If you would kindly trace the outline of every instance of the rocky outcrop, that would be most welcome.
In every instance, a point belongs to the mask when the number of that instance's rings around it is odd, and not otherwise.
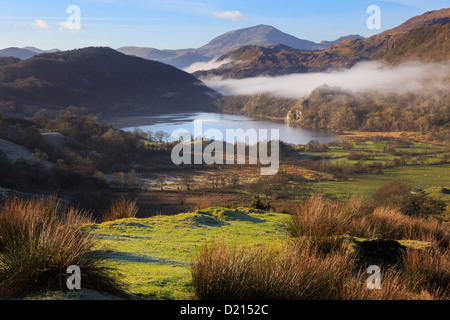
[[[304,99],[300,101],[287,113],[287,114],[285,118],[285,123],[288,125],[298,125],[301,120],[303,116],[303,111],[304,109],[307,104],[307,101],[308,100]]]
[[[376,265],[380,266],[395,265],[399,263],[402,253],[406,251],[406,247],[395,240],[383,239],[374,239],[359,241],[349,236],[345,241],[346,246],[350,252],[354,254],[360,262],[369,265]]]

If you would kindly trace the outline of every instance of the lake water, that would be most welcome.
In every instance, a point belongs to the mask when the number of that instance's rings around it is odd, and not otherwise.
[[[180,129],[188,130],[194,137],[198,137],[198,127],[201,122],[202,136],[209,138],[219,138],[205,134],[210,129],[216,129],[220,131],[227,142],[233,142],[226,139],[226,129],[234,130],[241,129],[245,131],[249,129],[254,129],[257,133],[261,129],[267,129],[269,141],[271,136],[271,130],[275,129],[279,130],[279,139],[286,143],[297,144],[306,144],[312,140],[316,140],[322,143],[327,143],[339,139],[331,133],[326,131],[305,129],[288,126],[283,121],[279,121],[247,117],[240,115],[223,114],[215,113],[180,113],[178,114],[171,114],[148,117],[141,117],[137,119],[128,119],[127,126],[119,129],[126,131],[133,131],[138,128],[146,132],[150,131],[154,132],[163,131],[171,134]],[[260,141],[266,140],[263,136],[258,134],[257,139]],[[197,132],[194,131],[197,124]]]

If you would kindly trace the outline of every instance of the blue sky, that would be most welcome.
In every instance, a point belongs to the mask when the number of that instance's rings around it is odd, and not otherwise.
[[[449,7],[448,0],[389,0],[384,1],[348,0],[339,1],[333,0],[280,0],[274,1],[252,0],[214,0],[210,1],[194,0],[60,0],[24,0],[6,1],[0,0],[0,48],[32,46],[44,49],[58,48],[63,50],[91,46],[108,46],[114,48],[125,46],[142,46],[166,49],[196,48],[205,44],[218,35],[233,30],[261,24],[267,24],[300,38],[318,42],[325,40],[333,40],[341,36],[351,34],[359,34],[367,37],[396,26],[410,18],[428,11]],[[369,30],[365,24],[369,16],[366,12],[369,5],[378,5],[381,9],[381,30]],[[81,30],[70,30],[65,27],[65,22],[70,15],[66,11],[69,5],[77,5],[81,12]]]

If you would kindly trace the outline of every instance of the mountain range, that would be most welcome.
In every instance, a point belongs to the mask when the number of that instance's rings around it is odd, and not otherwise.
[[[21,59],[28,59],[36,55],[43,53],[48,53],[61,51],[58,49],[43,50],[38,48],[32,47],[16,48],[18,47],[8,47],[10,48],[1,49],[0,52],[0,57],[13,57]]]
[[[195,77],[204,78],[214,76],[239,79],[260,76],[274,76],[295,73],[316,72],[349,68],[361,61],[376,60],[385,60],[391,63],[412,60],[420,60],[424,62],[438,62],[450,59],[450,42],[448,38],[450,34],[450,9],[434,10],[411,19],[397,27],[366,39],[351,38],[345,39],[333,44],[326,49],[318,51],[302,50],[283,45],[267,46],[261,46],[249,45],[230,52],[217,59],[218,68],[202,71],[194,72]]]
[[[231,31],[217,37],[198,49],[166,50],[159,50],[154,48],[140,47],[122,47],[117,49],[118,51],[129,55],[133,55],[147,59],[159,61],[181,68],[185,68],[197,62],[206,62],[240,48],[246,45],[265,46],[276,45],[282,44],[296,49],[307,50],[324,50],[333,44],[350,38],[365,39],[358,35],[342,37],[334,41],[325,41],[318,43],[298,38],[283,32],[269,25],[259,25],[257,26]]]
[[[167,64],[138,57],[105,47],[41,53],[40,49],[30,47],[9,49],[18,52],[31,52],[33,56],[26,58],[0,57],[0,113],[33,116],[41,109],[60,111],[72,106],[83,108],[92,113],[100,113],[105,116],[122,115],[144,115],[175,112],[231,110],[238,113],[243,104],[239,99],[218,106],[216,100],[222,96],[204,85],[201,77],[218,76],[225,78],[245,78],[266,75],[274,76],[286,74],[349,68],[360,61],[383,60],[393,64],[405,61],[420,60],[427,62],[440,62],[450,60],[450,8],[429,12],[411,19],[397,27],[366,39],[356,36],[345,37],[325,49],[316,50],[315,44],[286,35],[269,26],[259,26],[228,33],[213,40],[201,48],[184,51],[183,57],[191,62],[202,58],[210,60],[206,55],[216,55],[239,46],[239,48],[226,53],[219,58],[224,64],[218,68],[190,74]],[[245,101],[251,116],[262,104],[267,104],[262,115],[281,117],[286,114],[275,113],[278,103],[270,99],[250,99]],[[140,48],[134,53],[158,55],[159,60],[171,59],[180,61],[174,53],[148,48]],[[274,44],[282,37],[290,44]],[[250,40],[257,44],[240,46]],[[310,50],[299,48],[309,46]]]
[[[301,39],[288,34],[268,25],[259,25],[257,26],[231,31],[217,37],[198,49],[163,50],[147,47],[135,47],[131,46],[118,48],[117,51],[125,54],[161,62],[183,69],[197,62],[206,62],[247,45],[266,46],[282,44],[296,49],[309,50],[323,50],[334,44],[350,38],[357,39],[364,39],[364,37],[357,35],[344,36],[334,41],[323,41],[319,43]],[[28,59],[38,54],[45,53],[59,52],[59,49],[44,50],[33,47],[26,47],[20,48],[14,47],[11,47],[0,50],[0,57],[13,57],[21,59]]]
[[[440,69],[427,74],[423,68],[416,69],[421,75],[430,77],[429,81],[424,81],[413,91],[402,91],[403,86],[408,84],[408,79],[391,84],[396,92],[380,92],[369,88],[354,92],[335,86],[319,86],[302,99],[288,99],[261,93],[250,95],[225,96],[215,102],[222,112],[242,114],[252,117],[284,118],[290,125],[339,131],[344,130],[359,130],[375,132],[386,131],[407,131],[428,132],[441,141],[449,141],[450,135],[449,119],[450,111],[450,74],[447,70],[450,62],[450,8],[429,12],[411,19],[397,27],[366,39],[347,39],[320,51],[300,50],[281,45],[273,46],[246,46],[231,52],[217,59],[217,63],[224,62],[218,69],[194,72],[195,77],[218,79],[234,78],[238,79],[258,77],[264,77],[239,83],[242,87],[247,83],[261,83],[269,78],[263,76],[277,76],[285,74],[323,71],[322,75],[334,69],[348,69],[357,63],[363,61],[377,61],[394,67],[385,69],[409,71],[416,66],[435,66]],[[229,84],[233,81],[224,80]]]

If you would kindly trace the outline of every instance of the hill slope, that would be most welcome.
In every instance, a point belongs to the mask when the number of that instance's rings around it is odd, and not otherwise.
[[[281,239],[285,236],[283,228],[287,217],[285,214],[260,212],[256,210],[242,208],[236,209],[210,208],[192,213],[185,213],[174,216],[157,216],[144,219],[124,219],[91,226],[91,232],[99,236],[102,243],[112,250],[111,265],[116,266],[126,276],[126,280],[130,283],[130,291],[139,294],[148,299],[192,299],[192,287],[189,269],[189,264],[201,246],[212,239],[223,238],[229,243],[270,243]]]
[[[63,108],[69,106],[85,107],[91,112],[96,113],[100,112],[107,116],[118,114],[151,114],[157,112],[204,110],[211,108],[211,103],[217,95],[214,91],[205,86],[193,76],[168,65],[122,54],[110,48],[90,48],[54,53],[42,54],[29,59],[14,63],[8,63],[0,68],[0,90],[3,100],[12,101],[16,106],[29,105],[35,108]]]
[[[440,62],[450,59],[450,9],[443,9],[438,11],[428,12],[421,16],[414,17],[398,27],[366,39],[346,39],[337,43],[322,51],[314,51],[300,50],[283,46],[246,46],[222,56],[218,61],[232,61],[216,69],[205,71],[199,71],[193,74],[198,77],[219,76],[226,78],[243,78],[261,76],[272,76],[296,73],[324,71],[331,69],[349,68],[358,62],[369,60],[386,60],[393,63],[412,60],[421,60],[425,62]]]

